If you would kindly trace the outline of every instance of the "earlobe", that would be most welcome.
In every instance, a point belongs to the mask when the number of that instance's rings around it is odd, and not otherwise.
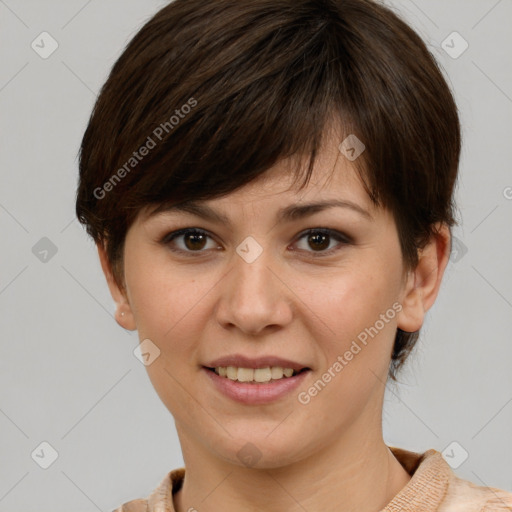
[[[417,332],[423,325],[425,314],[433,305],[437,297],[445,270],[449,260],[451,246],[450,244],[451,236],[449,226],[441,224],[436,226],[437,230],[428,243],[419,253],[419,261],[415,269],[409,272],[403,293],[402,308],[397,318],[397,327],[406,332]]]
[[[116,309],[114,317],[117,323],[126,330],[136,330],[136,325],[132,311],[125,290],[122,290],[116,281],[113,274],[111,265],[108,258],[104,244],[98,243],[97,248],[101,266],[104,274],[112,297],[116,304]]]

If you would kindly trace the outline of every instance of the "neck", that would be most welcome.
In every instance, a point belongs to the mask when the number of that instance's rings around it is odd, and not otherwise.
[[[180,439],[184,455],[186,474],[182,489],[174,497],[175,512],[195,511],[210,512],[221,510],[225,512],[254,511],[264,510],[270,512],[285,510],[291,511],[354,512],[377,512],[384,508],[411,478],[383,442],[380,424],[377,430],[380,435],[370,435],[376,431],[355,423],[336,442],[316,451],[310,456],[285,466],[261,469],[241,467],[222,461],[205,451],[199,454],[187,449],[191,446],[181,430]]]

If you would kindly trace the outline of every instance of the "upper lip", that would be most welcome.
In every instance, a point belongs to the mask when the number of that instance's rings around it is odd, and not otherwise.
[[[305,368],[309,369],[307,366],[297,362],[271,355],[252,358],[240,354],[236,354],[218,358],[207,363],[204,367],[211,368],[234,366],[232,367],[250,368],[254,369],[267,367],[275,367],[290,368],[294,370],[299,371]]]

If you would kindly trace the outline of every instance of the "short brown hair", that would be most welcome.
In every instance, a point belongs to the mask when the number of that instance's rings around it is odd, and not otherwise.
[[[416,267],[418,252],[435,232],[435,223],[455,224],[453,196],[462,144],[457,106],[437,62],[417,33],[391,9],[373,0],[174,0],[150,19],[129,43],[113,67],[97,99],[80,147],[80,174],[75,213],[96,242],[104,243],[117,281],[122,286],[122,256],[126,232],[143,207],[220,197],[250,182],[286,157],[310,157],[303,186],[307,185],[327,124],[335,118],[345,135],[355,134],[367,147],[354,163],[374,204],[390,209],[396,222],[404,261],[408,269]],[[418,339],[419,334],[397,330],[389,374],[393,379]]]

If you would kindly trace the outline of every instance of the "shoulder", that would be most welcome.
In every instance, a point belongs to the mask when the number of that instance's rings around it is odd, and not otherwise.
[[[178,468],[169,472],[147,498],[143,498],[135,499],[127,502],[111,512],[153,512],[157,510],[164,510],[168,512],[174,512],[173,501],[173,494],[177,492],[181,487],[183,483],[185,472],[185,468]]]
[[[112,512],[148,512],[148,503],[147,499],[136,499],[125,503]]]
[[[453,475],[447,490],[447,493],[440,512],[456,512],[460,511],[489,512],[493,511],[512,512],[512,493],[493,487],[480,486],[470,481],[462,479]]]
[[[408,483],[395,497],[382,512],[414,512],[435,510],[439,512],[512,512],[512,493],[497,488],[478,485],[471,481],[458,477],[439,451],[431,449],[423,453],[412,452],[396,447],[390,447],[391,451],[410,475],[411,479]]]
[[[499,489],[491,488],[487,488],[492,492],[493,496],[489,498],[481,512],[502,511],[512,512],[512,493]]]

